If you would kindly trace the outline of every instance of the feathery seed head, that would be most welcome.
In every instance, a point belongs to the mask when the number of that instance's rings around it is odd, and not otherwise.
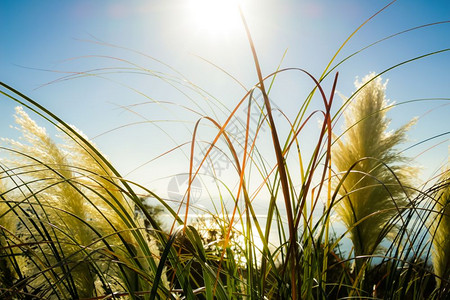
[[[355,248],[355,255],[370,255],[374,253],[389,231],[386,227],[391,227],[390,220],[402,210],[407,204],[404,187],[408,185],[410,168],[399,164],[407,160],[394,149],[406,138],[406,133],[412,122],[394,131],[387,132],[390,121],[386,116],[389,106],[385,96],[387,81],[383,83],[381,78],[372,73],[364,77],[362,81],[356,81],[355,85],[358,91],[345,112],[345,140],[337,140],[332,150],[332,159],[343,183],[338,193],[342,197],[336,207],[336,211],[344,223],[350,231],[350,237]],[[342,179],[346,175],[346,180]]]

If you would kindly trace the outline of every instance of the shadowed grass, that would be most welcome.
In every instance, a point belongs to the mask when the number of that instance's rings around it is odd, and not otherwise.
[[[442,293],[450,294],[450,222],[450,171],[447,167],[443,172],[437,183],[435,184],[434,188],[436,192],[434,200],[435,201],[432,207],[433,213],[428,223],[430,230],[431,241],[433,245],[432,256],[433,265],[438,284],[442,290]]]

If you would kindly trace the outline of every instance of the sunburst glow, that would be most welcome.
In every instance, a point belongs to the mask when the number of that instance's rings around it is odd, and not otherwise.
[[[194,23],[197,29],[206,32],[213,34],[218,34],[229,33],[241,27],[241,22],[238,7],[238,0],[191,0],[189,5]]]

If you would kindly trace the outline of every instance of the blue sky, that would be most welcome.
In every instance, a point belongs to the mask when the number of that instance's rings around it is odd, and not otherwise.
[[[200,58],[207,60],[226,70],[248,88],[258,81],[243,27],[230,22],[227,27],[215,30],[202,23],[201,16],[192,13],[191,1],[174,0],[158,1],[85,1],[44,1],[0,0],[0,76],[1,80],[43,104],[65,120],[84,131],[118,167],[124,175],[174,146],[190,140],[190,132],[199,116],[179,107],[183,105],[216,117],[223,122],[226,114],[207,106],[215,101],[207,98],[216,97],[220,107],[231,109],[244,94],[244,89],[223,72]],[[288,50],[281,66],[304,68],[318,78],[343,41],[362,23],[390,1],[346,0],[297,1],[287,0],[243,0],[242,6],[253,36],[264,74],[272,73],[280,63],[283,53]],[[346,96],[352,93],[356,76],[362,77],[370,72],[380,72],[411,58],[450,47],[450,22],[418,29],[380,43],[353,57],[337,68],[340,73],[337,89]],[[401,31],[426,24],[450,20],[450,1],[399,0],[364,26],[343,49],[336,59],[335,64],[356,51],[378,40]],[[387,97],[397,103],[422,98],[450,98],[450,51],[409,63],[386,73],[382,78],[389,79]],[[420,117],[417,125],[411,130],[409,146],[433,136],[450,132],[450,102],[440,100],[401,105],[390,110],[393,129],[416,116]],[[151,186],[157,192],[165,193],[170,175],[187,171],[186,157],[182,153],[165,156],[128,175],[132,179]],[[313,84],[303,76],[290,72],[280,76],[274,87],[272,99],[292,119]],[[419,155],[418,163],[424,166],[424,178],[429,177],[448,158],[449,134],[406,151],[412,157]],[[14,123],[12,118],[14,103],[0,97],[0,136],[14,136],[8,125]],[[157,78],[161,73],[170,78],[182,76],[206,91],[201,95],[185,85]],[[69,74],[104,68],[113,71],[101,76],[84,76],[68,80],[58,80]],[[133,107],[133,113],[120,107],[150,101],[159,102]],[[143,67],[138,73],[124,73],[124,68]],[[324,80],[324,88],[329,91],[332,77]]]

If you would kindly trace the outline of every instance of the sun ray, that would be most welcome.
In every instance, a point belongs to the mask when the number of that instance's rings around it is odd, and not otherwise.
[[[221,34],[227,34],[231,33],[242,26],[241,23],[238,7],[239,1],[235,0],[189,0],[189,6],[192,18],[197,30],[214,35]]]

